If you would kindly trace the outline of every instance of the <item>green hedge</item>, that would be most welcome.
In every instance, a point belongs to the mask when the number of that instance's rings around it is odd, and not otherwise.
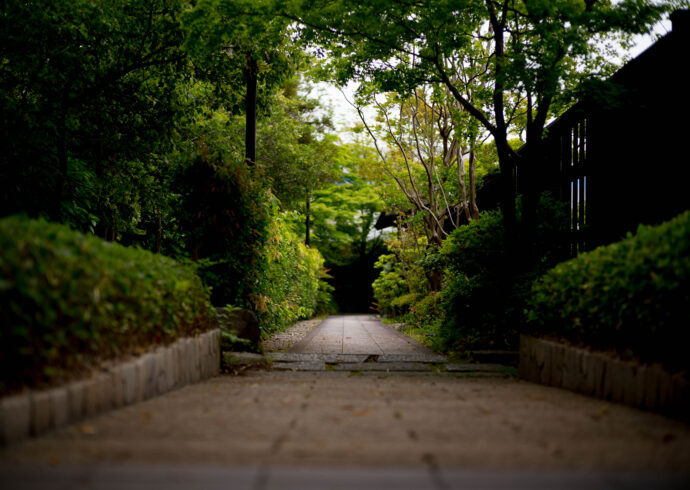
[[[166,257],[108,242],[73,231],[61,225],[14,216],[0,220],[0,384],[1,392],[25,385],[40,385],[84,369],[95,362],[122,354],[135,352],[151,345],[170,342],[178,337],[208,328],[211,317],[209,294],[193,271]]]
[[[516,326],[522,321],[521,314],[524,307],[519,300],[519,282],[510,272],[503,250],[503,220],[500,213],[490,211],[480,213],[481,218],[457,229],[445,240],[440,252],[446,263],[446,280],[441,296],[441,305],[444,312],[444,319],[439,332],[445,345],[451,350],[500,348],[512,348],[517,342],[518,337]]]
[[[622,353],[639,357],[647,361],[661,361],[673,369],[687,369],[690,365],[686,344],[682,340],[690,327],[690,211],[656,227],[640,226],[636,234],[616,243],[601,247],[558,265],[535,282],[529,303],[528,318],[533,332],[556,336],[601,349],[615,349]]]
[[[319,301],[329,294],[322,279],[324,259],[317,249],[308,247],[302,243],[301,238],[294,233],[276,207],[274,217],[268,228],[269,236],[262,254],[264,260],[263,269],[250,297],[257,312],[260,326],[264,337],[283,330],[299,320],[309,318],[319,309]]]

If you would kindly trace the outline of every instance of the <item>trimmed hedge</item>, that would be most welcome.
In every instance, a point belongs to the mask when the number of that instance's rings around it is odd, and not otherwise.
[[[528,320],[534,333],[556,336],[577,344],[583,344],[600,349],[614,349],[625,355],[638,357],[647,362],[662,362],[670,369],[681,370],[690,368],[690,359],[684,339],[690,326],[690,210],[659,226],[640,226],[634,236],[630,234],[622,241],[601,247],[556,266],[534,284],[532,297],[528,301]]]
[[[170,342],[179,337],[209,328],[213,312],[210,307],[209,293],[192,270],[168,258],[138,249],[129,248],[76,232],[62,225],[13,216],[0,221],[0,391],[49,383],[89,367],[99,361],[119,355],[136,352],[151,345]]]

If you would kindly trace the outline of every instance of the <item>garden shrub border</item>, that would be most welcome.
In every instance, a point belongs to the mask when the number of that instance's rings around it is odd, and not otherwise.
[[[687,211],[657,226],[640,225],[636,234],[629,234],[624,240],[600,247],[559,264],[533,283],[532,294],[528,298],[526,334],[564,339],[575,345],[587,346],[602,351],[615,350],[622,357],[648,363],[661,362],[671,372],[690,371],[690,363],[683,333],[690,321],[690,211]]]
[[[193,269],[161,255],[104,241],[92,235],[82,234],[63,225],[19,216],[0,219],[0,364],[4,365],[0,378],[0,394],[10,393],[28,386],[42,387],[65,381],[80,373],[86,373],[105,360],[120,358],[211,329],[214,317],[209,298],[209,293]]]
[[[685,421],[690,421],[690,383],[682,373],[671,374],[659,364],[643,364],[633,361],[624,361],[602,352],[591,351],[558,342],[522,335],[520,339],[520,351],[519,374],[522,379],[540,384],[564,389],[637,408],[660,412]]]
[[[218,375],[220,371],[220,329],[215,329],[193,337],[181,338],[168,346],[160,347],[131,360],[112,364],[95,372],[90,376],[58,387],[45,390],[29,390],[0,399],[0,446],[9,444],[59,428],[112,409],[134,404],[184,386]]]

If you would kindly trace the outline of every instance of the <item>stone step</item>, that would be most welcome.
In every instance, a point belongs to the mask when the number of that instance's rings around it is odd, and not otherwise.
[[[383,355],[296,353],[267,353],[265,357],[257,354],[230,353],[233,366],[246,365],[245,367],[267,368],[277,371],[318,371],[363,372],[443,372],[465,374],[503,375],[510,372],[505,365],[493,363],[449,363],[445,357],[437,354],[389,354]]]
[[[266,357],[276,362],[290,362],[321,361],[327,363],[362,363],[367,362],[390,363],[410,362],[433,363],[442,363],[447,362],[446,357],[437,354],[417,353],[393,354],[333,354],[329,353],[325,354],[313,353],[267,353]]]
[[[519,363],[519,351],[503,350],[477,350],[469,352],[470,357],[474,363],[497,364],[501,364],[503,365],[517,367]]]
[[[364,362],[371,356],[364,354],[330,354],[308,353],[269,353],[265,356],[275,362],[300,362],[319,361],[325,363],[339,363],[343,362],[354,363],[359,363]]]

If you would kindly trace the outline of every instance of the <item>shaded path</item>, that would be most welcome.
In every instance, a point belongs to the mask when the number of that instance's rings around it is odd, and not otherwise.
[[[372,315],[339,315],[328,317],[302,340],[292,347],[288,352],[297,353],[342,354],[361,354],[372,355],[395,354],[432,354],[425,346],[385,325]]]
[[[343,488],[375,489],[548,488],[629,489],[690,488],[690,426],[657,415],[560,390],[524,382],[498,373],[477,373],[351,371],[350,364],[388,366],[386,359],[423,358],[432,354],[415,342],[408,343],[389,327],[381,328],[369,317],[331,317],[297,348],[313,352],[289,352],[283,356],[304,356],[334,368],[317,371],[249,371],[243,376],[222,376],[134,405],[92,418],[82,423],[0,450],[0,487],[4,490],[18,488],[122,488],[138,482],[140,488],[316,489]]]

